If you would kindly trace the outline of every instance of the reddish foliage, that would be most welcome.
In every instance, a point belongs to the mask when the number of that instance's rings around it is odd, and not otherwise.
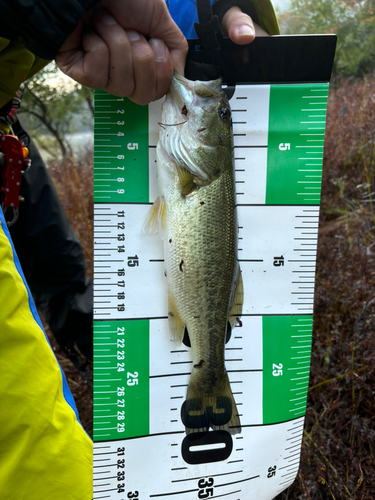
[[[76,162],[69,160],[65,162],[53,162],[49,164],[49,171],[52,177],[60,199],[71,223],[81,242],[89,275],[92,277],[93,253],[93,156],[92,152],[88,152],[82,161]]]
[[[338,89],[330,93],[328,104],[327,123],[325,146],[323,196],[323,202],[335,208],[352,208],[348,202],[361,198],[366,199],[375,189],[375,95],[374,91],[375,77],[369,77],[365,80],[355,81],[351,83],[347,81],[342,81]]]

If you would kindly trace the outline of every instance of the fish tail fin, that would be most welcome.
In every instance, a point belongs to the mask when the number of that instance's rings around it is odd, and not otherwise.
[[[232,434],[241,433],[241,427],[240,420],[236,404],[231,389],[227,373],[225,373],[220,387],[211,394],[207,394],[197,381],[191,379],[188,387],[186,399],[181,408],[181,418],[186,428],[186,433],[209,431],[210,426],[213,430],[224,430]]]

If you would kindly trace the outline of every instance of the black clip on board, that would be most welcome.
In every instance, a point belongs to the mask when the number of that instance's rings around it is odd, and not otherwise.
[[[224,84],[233,85],[237,83],[260,84],[315,83],[328,82],[331,76],[337,38],[336,35],[278,35],[266,37],[257,37],[252,43],[245,46],[236,45],[228,38],[223,39],[219,50],[204,50],[199,41],[194,39],[188,40],[189,48],[186,65],[185,76],[192,80],[208,80],[222,76]]]

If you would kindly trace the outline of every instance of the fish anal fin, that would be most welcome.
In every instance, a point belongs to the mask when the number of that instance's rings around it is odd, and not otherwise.
[[[238,268],[237,282],[233,302],[231,308],[229,312],[228,320],[232,328],[234,328],[238,322],[238,318],[241,316],[242,312],[244,296],[243,282],[240,268]]]
[[[168,324],[171,340],[176,341],[182,342],[184,336],[185,326],[178,312],[173,298],[170,292],[168,292]]]

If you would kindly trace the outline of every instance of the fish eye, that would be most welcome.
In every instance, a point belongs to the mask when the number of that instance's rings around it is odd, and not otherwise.
[[[226,120],[230,118],[230,110],[226,107],[221,107],[218,112],[221,119]]]

